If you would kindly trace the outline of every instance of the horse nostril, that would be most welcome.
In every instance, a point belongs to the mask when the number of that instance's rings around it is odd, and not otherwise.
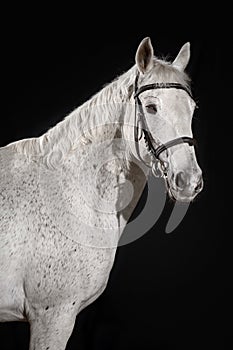
[[[183,189],[187,186],[187,177],[184,172],[180,172],[176,175],[175,179],[175,183],[178,188]]]
[[[201,191],[203,187],[203,182],[202,178],[200,178],[198,183],[195,188],[195,192],[197,193]]]

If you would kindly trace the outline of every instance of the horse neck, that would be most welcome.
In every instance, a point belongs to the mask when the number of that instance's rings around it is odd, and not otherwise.
[[[95,143],[107,140],[112,140],[116,136],[117,130],[119,130],[122,117],[124,113],[125,103],[127,98],[125,86],[116,81],[114,81],[103,89],[88,101],[75,110],[62,121],[39,138],[38,142],[43,154],[43,159],[46,160],[48,166],[50,165],[54,166],[54,164],[49,164],[66,158],[69,153],[76,149],[76,150],[86,144]]]

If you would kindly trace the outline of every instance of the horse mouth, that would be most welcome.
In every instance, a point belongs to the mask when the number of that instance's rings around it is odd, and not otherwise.
[[[178,200],[176,198],[170,187],[168,187],[167,191],[169,199],[175,202],[176,201]]]

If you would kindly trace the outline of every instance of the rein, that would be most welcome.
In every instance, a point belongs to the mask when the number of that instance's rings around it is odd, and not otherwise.
[[[160,157],[161,153],[170,148],[179,144],[186,143],[190,146],[196,145],[196,139],[186,136],[180,137],[169,141],[163,144],[158,145],[155,149],[153,145],[156,142],[148,131],[146,119],[141,101],[139,97],[141,93],[148,90],[159,89],[165,89],[172,88],[184,90],[192,98],[191,91],[183,85],[179,83],[155,83],[142,86],[138,88],[139,71],[135,80],[134,90],[135,110],[134,137],[136,144],[136,151],[139,158],[146,166],[151,168],[154,176],[159,177],[166,177],[168,167],[168,163],[161,160]],[[144,134],[144,138],[147,149],[151,157],[151,164],[149,165],[141,158],[139,149],[138,142]],[[139,137],[138,132],[139,126],[142,133]]]

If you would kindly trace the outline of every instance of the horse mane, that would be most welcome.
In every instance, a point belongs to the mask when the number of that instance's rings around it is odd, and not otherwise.
[[[133,87],[137,71],[136,65],[135,65],[107,85],[83,104],[75,109],[60,122],[39,137],[20,140],[11,144],[17,152],[23,154],[29,158],[34,157],[39,158],[45,163],[48,168],[54,168],[64,160],[71,151],[91,142],[96,138],[101,139],[101,137],[113,139],[119,126],[119,121],[123,106],[125,102],[129,101],[130,96],[129,91],[133,92]],[[154,58],[154,69],[138,80],[140,85],[144,80],[156,82],[177,82],[189,87],[189,78],[186,73],[180,71],[171,65],[172,64],[164,59]],[[118,111],[118,119],[116,119],[116,111]]]

